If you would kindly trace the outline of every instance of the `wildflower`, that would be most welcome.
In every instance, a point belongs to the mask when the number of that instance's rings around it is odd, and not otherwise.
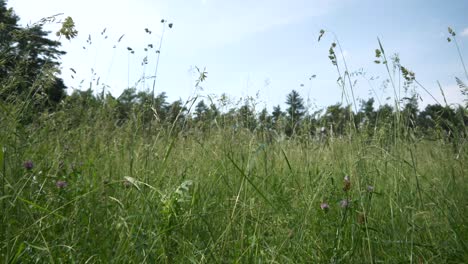
[[[351,186],[350,178],[347,174],[344,178],[344,185],[343,189],[345,192],[349,190],[350,190]]]
[[[322,203],[321,203],[320,207],[323,211],[327,212],[329,209],[330,208],[328,203],[324,202]]]
[[[367,185],[367,191],[370,193],[374,192],[374,186],[369,185],[368,187]]]
[[[66,187],[67,187],[68,183],[67,185],[67,182],[60,180],[56,182],[56,187],[60,189],[62,189]]]
[[[23,165],[26,170],[31,170],[34,166],[33,162],[30,160],[26,160],[28,161],[25,161]]]
[[[346,208],[350,206],[350,201],[347,199],[342,199],[344,200],[340,201],[340,205],[342,208]]]

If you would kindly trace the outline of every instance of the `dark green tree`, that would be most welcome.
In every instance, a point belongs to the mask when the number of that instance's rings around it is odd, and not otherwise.
[[[175,101],[168,106],[167,109],[167,114],[166,121],[168,125],[173,126],[179,131],[182,127],[185,121],[186,117],[187,108],[183,104],[182,100],[178,99],[180,100]]]
[[[442,135],[438,132],[444,131],[442,132],[446,135],[458,135],[463,132],[464,128],[463,121],[457,115],[454,109],[453,109],[448,106],[442,106],[438,104],[434,104],[432,105],[427,105],[425,109],[419,113],[417,125],[425,134],[430,135]]]
[[[197,123],[197,127],[202,128],[203,131],[206,132],[216,123],[212,121],[215,121],[217,117],[220,113],[215,104],[211,103],[209,107],[205,104],[204,100],[202,100],[198,102],[198,103],[195,107],[194,113],[195,115],[194,121]]]
[[[240,107],[238,111],[239,115],[239,120],[243,127],[247,128],[252,131],[256,128],[257,124],[256,118],[254,113],[251,107],[248,103],[248,101],[246,101],[243,106]]]
[[[217,106],[213,103],[211,103],[210,106],[208,114],[208,119],[211,121],[216,121],[217,118],[220,114],[220,112]]]
[[[404,103],[405,101],[404,107],[402,113],[405,123],[406,126],[412,129],[416,127],[416,122],[418,114],[418,104],[417,97],[418,96],[414,95],[411,97],[407,97],[403,98]]]
[[[361,107],[359,111],[356,115],[354,119],[355,122],[357,127],[358,127],[363,131],[367,131],[368,135],[372,135],[373,132],[375,127],[375,123],[376,113],[374,109],[374,100],[375,99],[371,98],[370,99],[361,101]]]
[[[280,105],[276,105],[278,106],[273,107],[272,118],[272,122],[275,127],[276,127],[281,118],[284,114],[281,109]]]
[[[59,59],[66,52],[59,50],[61,43],[47,38],[49,32],[44,31],[42,27],[47,20],[25,27],[18,25],[19,18],[11,8],[6,8],[6,0],[0,0],[0,86],[0,99],[9,102],[18,102],[18,100],[34,99],[31,111],[36,111],[56,106],[65,96],[66,87],[62,79],[57,76],[60,74],[59,66],[60,64]]]
[[[66,113],[67,118],[63,125],[66,127],[66,123],[69,124],[68,128],[77,127],[84,123],[89,122],[89,120],[95,118],[96,110],[101,105],[98,99],[94,95],[92,89],[82,91],[78,90],[74,90],[72,94],[66,97],[60,105],[59,109]]]
[[[375,102],[374,98],[371,98],[366,101],[363,101],[362,104],[361,108],[365,115],[371,123],[373,122],[375,117],[374,102]]]
[[[286,108],[287,117],[287,121],[286,134],[289,136],[293,134],[298,128],[300,122],[305,113],[304,101],[297,91],[293,90],[287,96],[286,103],[288,106],[287,110]]]
[[[126,88],[122,93],[117,99],[118,105],[117,103],[118,117],[120,123],[121,123],[129,119],[131,114],[134,109],[134,106],[137,101],[137,97],[136,90],[135,88]]]
[[[328,106],[324,118],[326,121],[327,127],[332,127],[330,132],[336,135],[344,135],[347,131],[346,129],[351,119],[352,111],[350,106],[342,107],[339,103],[334,105]]]
[[[260,113],[258,118],[259,124],[264,129],[268,129],[272,128],[272,118],[268,113],[268,111],[265,107]]]
[[[151,108],[153,100],[151,96],[153,94],[149,91],[139,91],[136,96],[137,112],[138,110],[139,114],[142,118],[143,123],[147,125],[154,120],[154,113],[152,109]]]
[[[394,135],[395,124],[396,120],[395,117],[396,113],[394,111],[393,107],[387,104],[383,104],[385,105],[380,105],[376,112],[375,130],[377,138],[381,139],[381,144],[389,143],[392,139]]]
[[[278,133],[280,132],[284,132],[285,128],[285,115],[286,115],[281,109],[280,105],[276,105],[278,106],[273,107],[273,110],[271,118],[272,128]]]
[[[199,101],[195,108],[195,112],[194,110],[195,116],[195,121],[197,122],[201,122],[206,121],[209,110],[209,109],[206,105],[202,99],[201,101]]]

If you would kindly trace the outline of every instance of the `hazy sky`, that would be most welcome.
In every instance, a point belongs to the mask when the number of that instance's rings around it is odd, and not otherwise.
[[[196,75],[193,67],[206,68],[208,77],[200,93],[204,95],[225,93],[235,98],[259,95],[259,108],[284,103],[286,95],[294,88],[313,105],[321,107],[342,101],[341,91],[337,83],[337,71],[328,59],[328,50],[334,37],[327,33],[320,43],[316,42],[321,28],[333,31],[340,41],[350,72],[362,70],[367,74],[356,78],[356,98],[377,97],[377,106],[393,94],[393,89],[382,84],[387,75],[384,65],[373,64],[375,51],[378,47],[377,36],[381,39],[388,56],[398,52],[402,64],[416,73],[417,79],[443,104],[443,100],[436,81],[441,83],[449,103],[460,103],[463,99],[454,79],[455,75],[467,82],[455,45],[447,42],[447,27],[451,26],[457,33],[457,40],[464,58],[468,61],[468,0],[440,1],[315,0],[152,0],[76,0],[10,0],[7,4],[15,9],[23,25],[37,21],[41,18],[59,13],[73,17],[80,35],[71,41],[62,39],[64,50],[69,53],[63,57],[62,75],[69,87],[79,88],[82,80],[81,89],[87,89],[93,77],[91,69],[95,72],[95,79],[100,78],[100,86],[92,86],[99,92],[103,83],[109,85],[112,95],[117,96],[129,85],[133,87],[140,77],[154,75],[156,53],[152,49],[146,54],[144,49],[149,43],[158,48],[162,29],[161,18],[166,19],[174,24],[173,29],[167,29],[164,35],[156,84],[156,92],[166,91],[170,101],[188,98],[193,92]],[[137,85],[137,90],[152,89],[152,79]],[[423,100],[422,105],[435,102],[419,87]],[[149,63],[145,67],[140,63],[147,54]],[[74,68],[77,72],[72,80],[70,68]],[[136,51],[134,55],[129,54],[127,46]],[[152,34],[145,33],[145,28],[151,30]],[[309,80],[310,75],[317,75],[315,79]],[[120,43],[116,40],[125,33]],[[86,42],[91,35],[91,45]]]

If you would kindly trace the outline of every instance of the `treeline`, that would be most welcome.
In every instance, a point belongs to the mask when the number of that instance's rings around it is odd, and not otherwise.
[[[300,135],[337,137],[356,132],[365,133],[370,136],[387,135],[410,132],[414,135],[436,137],[465,137],[468,119],[467,108],[462,106],[453,107],[436,104],[428,105],[420,111],[416,95],[396,103],[391,106],[386,104],[376,107],[372,98],[361,102],[359,110],[353,111],[350,105],[335,104],[324,109],[312,112],[304,106],[304,100],[299,93],[293,90],[287,96],[285,100],[286,108],[282,109],[280,105],[274,107],[272,111],[266,109],[257,109],[255,102],[249,99],[238,105],[229,104],[226,95],[215,101],[208,98],[195,97],[185,102],[180,100],[169,103],[165,92],[155,96],[148,91],[139,91],[134,88],[128,88],[118,97],[102,93],[97,94],[91,89],[84,91],[75,90],[70,96],[66,94],[66,85],[60,77],[60,57],[66,53],[60,50],[60,42],[47,39],[49,32],[43,31],[43,25],[55,21],[55,17],[46,18],[35,24],[23,27],[18,24],[19,18],[12,9],[7,9],[5,0],[0,0],[0,103],[2,107],[1,121],[15,120],[24,125],[37,123],[44,116],[58,115],[63,117],[64,123],[75,126],[94,120],[105,119],[118,126],[134,120],[147,129],[170,129],[170,131],[200,131],[206,133],[219,128],[236,130],[263,131],[273,134],[291,137]],[[72,18],[67,18],[60,22],[63,27],[55,34],[68,39],[72,38],[77,34]]]
[[[468,120],[467,109],[460,105],[456,108],[437,104],[427,105],[423,110],[419,110],[416,97],[405,98],[401,105],[401,110],[387,104],[376,107],[374,99],[363,100],[357,113],[353,112],[350,105],[335,104],[311,113],[304,105],[304,100],[297,91],[293,90],[287,96],[285,102],[286,106],[284,110],[279,105],[274,107],[272,112],[265,108],[256,110],[255,102],[248,99],[238,105],[227,105],[225,95],[215,101],[210,98],[193,98],[187,101],[178,100],[171,103],[167,101],[167,94],[163,92],[153,98],[150,92],[138,91],[134,88],[128,88],[117,99],[109,94],[105,96],[93,94],[92,90],[82,91],[76,91],[65,99],[61,105],[61,109],[69,112],[78,118],[80,113],[88,114],[105,109],[108,118],[113,119],[115,124],[123,124],[131,120],[136,121],[145,126],[176,128],[180,131],[194,129],[206,132],[219,128],[228,128],[236,130],[243,129],[253,131],[268,131],[287,136],[307,135],[316,136],[326,135],[337,137],[356,132],[366,133],[370,136],[392,134],[398,128],[402,132],[411,131],[414,135],[436,137],[465,137]]]

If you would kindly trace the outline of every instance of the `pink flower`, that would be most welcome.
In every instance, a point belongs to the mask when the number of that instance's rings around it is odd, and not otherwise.
[[[320,206],[323,211],[327,212],[329,209],[330,208],[328,203],[323,202]]]
[[[340,201],[340,205],[342,208],[346,208],[350,206],[350,201],[347,199],[342,199],[344,200]]]
[[[33,162],[30,160],[26,160],[28,161],[25,161],[23,165],[26,170],[31,170],[34,166]]]
[[[62,189],[66,187],[67,187],[68,183],[67,185],[67,182],[60,180],[56,182],[56,187],[60,189]]]

